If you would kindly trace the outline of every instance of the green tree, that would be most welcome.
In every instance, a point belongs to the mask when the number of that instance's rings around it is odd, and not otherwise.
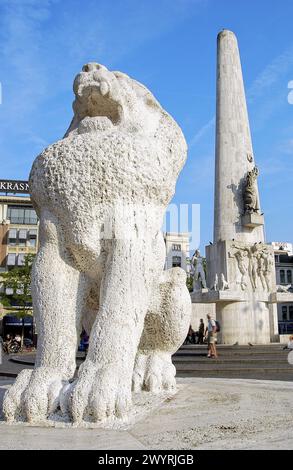
[[[22,323],[21,346],[23,346],[24,334],[24,318],[30,313],[32,301],[31,292],[31,273],[32,265],[35,255],[33,254],[29,254],[24,257],[24,264],[21,266],[15,267],[7,272],[1,273],[0,281],[1,283],[0,300],[3,306],[13,306],[17,304],[18,308],[16,315],[17,317],[22,319]]]
[[[192,276],[188,275],[187,274],[186,283],[188,289],[190,293],[191,291],[192,293],[193,287],[193,280]]]

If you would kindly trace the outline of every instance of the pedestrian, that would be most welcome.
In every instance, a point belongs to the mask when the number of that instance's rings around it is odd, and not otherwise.
[[[205,326],[203,320],[204,319],[200,319],[200,322],[198,332],[198,344],[203,344],[205,330]]]
[[[217,358],[218,356],[216,348],[217,332],[217,328],[215,320],[212,318],[210,314],[207,314],[208,325],[207,326],[207,332],[208,352],[207,357],[210,358]]]
[[[191,323],[189,329],[185,342],[185,344],[193,344],[191,343],[195,344],[195,333],[193,329]]]
[[[287,345],[284,346],[283,349],[288,349],[293,350],[293,335],[289,336],[289,343],[288,341]]]

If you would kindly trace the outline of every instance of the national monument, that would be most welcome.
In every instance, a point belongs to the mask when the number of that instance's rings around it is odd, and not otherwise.
[[[208,303],[216,305],[216,317],[221,325],[220,342],[226,344],[245,344],[250,343],[263,344],[278,340],[278,328],[276,302],[276,287],[273,248],[265,243],[264,230],[264,216],[261,209],[257,180],[259,174],[253,151],[240,59],[237,40],[233,32],[224,30],[219,33],[217,43],[217,80],[215,182],[214,209],[214,236],[213,243],[206,247],[207,271],[207,284],[209,289],[199,289],[191,295],[194,303]]]

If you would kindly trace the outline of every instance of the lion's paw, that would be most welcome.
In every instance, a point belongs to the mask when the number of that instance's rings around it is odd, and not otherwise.
[[[48,416],[56,411],[59,405],[59,397],[60,393],[66,382],[61,378],[60,374],[50,368],[40,367],[33,370],[23,370],[18,376],[15,382],[6,393],[4,398],[3,407],[4,415],[7,421],[22,420],[26,420],[30,422],[40,422],[46,420]]]
[[[138,353],[136,358],[132,381],[132,388],[135,393],[141,390],[145,390],[154,393],[160,393],[163,391],[174,392],[176,389],[176,379],[175,381],[176,369],[172,363],[170,354],[162,352],[153,352],[148,354]]]
[[[71,384],[65,387],[61,394],[60,404],[62,413],[71,417],[72,421],[77,424],[84,420],[88,420],[96,422],[105,420],[109,418],[126,418],[131,405],[131,387],[121,374],[117,374],[111,369],[101,369],[88,360],[81,366],[79,373],[79,377]]]

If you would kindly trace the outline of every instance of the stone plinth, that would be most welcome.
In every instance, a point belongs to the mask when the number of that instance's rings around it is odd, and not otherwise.
[[[252,214],[246,214],[243,216],[242,217],[242,223],[243,227],[253,228],[264,225],[264,219],[263,215],[255,213],[250,213]]]
[[[277,334],[277,326],[275,321],[276,313],[276,306],[271,305],[271,293],[276,291],[274,268],[274,257],[272,247],[263,243],[250,243],[231,240],[226,240],[207,246],[206,251],[208,271],[208,285],[212,290],[216,274],[219,280],[219,291],[211,290],[207,293],[192,294],[192,301],[216,303],[216,317],[221,324],[221,332],[219,336],[219,341],[225,344],[233,344],[237,342],[241,344],[253,343],[260,344],[269,343]],[[222,273],[227,283],[227,288],[221,292],[220,280]]]

